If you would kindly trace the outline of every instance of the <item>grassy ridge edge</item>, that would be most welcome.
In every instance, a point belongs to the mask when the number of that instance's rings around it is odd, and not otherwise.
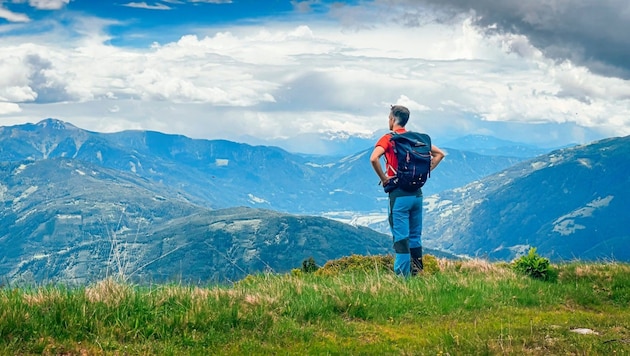
[[[305,354],[630,354],[630,265],[610,262],[594,263],[573,262],[555,266],[559,277],[553,282],[538,280],[516,273],[509,265],[481,260],[455,261],[433,258],[437,268],[418,277],[406,279],[396,276],[387,269],[388,256],[350,257],[329,263],[315,273],[264,274],[252,275],[230,286],[212,285],[205,287],[178,285],[135,286],[108,279],[87,287],[44,286],[33,288],[0,288],[0,353],[7,354]]]

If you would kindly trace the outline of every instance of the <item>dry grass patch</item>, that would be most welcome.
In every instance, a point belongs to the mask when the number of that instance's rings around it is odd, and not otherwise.
[[[130,297],[134,292],[132,285],[121,283],[112,278],[108,278],[98,282],[94,285],[90,286],[85,289],[85,295],[88,300],[93,303],[101,302],[109,306],[117,306]]]
[[[30,306],[50,304],[63,300],[65,297],[60,290],[56,289],[39,289],[33,293],[24,293],[22,296],[23,301]]]
[[[438,260],[439,265],[441,270],[446,271],[450,271],[474,273],[512,278],[515,274],[509,264],[505,263],[492,263],[487,260],[475,258],[476,259],[460,260],[451,260],[442,258]]]
[[[611,278],[613,273],[619,273],[620,270],[623,273],[630,273],[630,265],[626,264],[608,263],[606,264],[586,264],[578,265],[575,269],[575,275],[578,277],[592,277],[607,278],[607,279]]]

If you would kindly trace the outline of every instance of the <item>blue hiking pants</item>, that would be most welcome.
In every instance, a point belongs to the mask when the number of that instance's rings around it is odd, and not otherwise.
[[[405,277],[411,275],[411,262],[410,249],[421,248],[422,246],[421,236],[422,232],[422,194],[410,195],[399,195],[392,192],[389,197],[390,201],[389,210],[389,223],[393,238],[395,255],[394,264],[394,272]]]

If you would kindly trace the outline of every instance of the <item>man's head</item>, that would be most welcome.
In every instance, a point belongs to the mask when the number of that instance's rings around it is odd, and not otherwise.
[[[392,105],[391,108],[389,118],[389,129],[392,130],[395,124],[404,128],[407,123],[410,115],[410,111],[405,107],[401,105]]]

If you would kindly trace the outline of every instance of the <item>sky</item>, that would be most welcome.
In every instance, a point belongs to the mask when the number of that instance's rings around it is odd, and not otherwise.
[[[371,0],[340,1],[318,0],[112,0],[0,0],[0,127],[41,121],[53,117],[91,131],[152,130],[198,138],[256,142],[295,139],[308,135],[372,137],[386,131],[390,104],[405,105],[412,111],[408,129],[429,133],[436,144],[471,134],[485,135],[547,147],[590,142],[601,138],[630,135],[630,21],[630,1],[624,0]],[[301,152],[318,153],[305,139]]]

